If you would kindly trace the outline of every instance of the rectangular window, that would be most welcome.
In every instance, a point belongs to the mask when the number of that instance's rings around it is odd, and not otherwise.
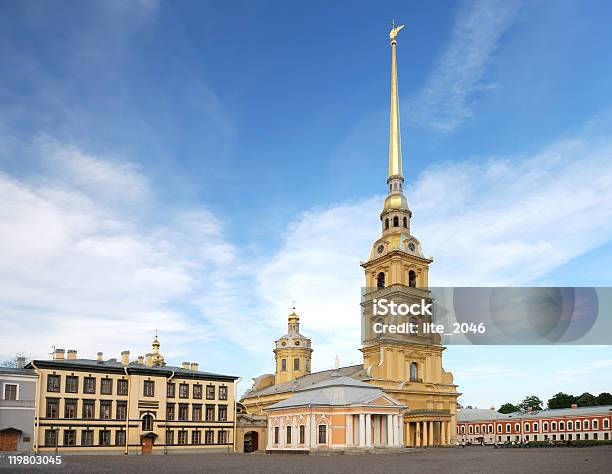
[[[117,430],[115,433],[115,445],[118,446],[124,446],[126,443],[126,431],[124,430]]]
[[[552,434],[552,440],[555,441],[556,441],[556,434]]]
[[[524,426],[524,430],[525,432],[529,432],[530,431],[530,427],[528,423],[525,423]]]
[[[188,436],[188,432],[185,430],[181,430],[180,432],[179,430],[178,440],[178,444],[181,445],[185,445],[187,444]]]
[[[178,420],[183,421],[189,420],[188,419],[188,411],[189,405],[187,404],[179,404],[178,419]]]
[[[47,391],[50,392],[60,392],[60,376],[58,375],[48,375],[47,378]]]
[[[304,425],[300,425],[299,428],[299,444],[305,444],[305,427]]]
[[[293,369],[295,370],[299,370],[300,366],[300,362],[299,358],[294,358],[294,365]]]
[[[87,400],[83,400],[83,414],[82,418],[85,419],[93,419],[95,416],[95,400],[85,399]]]
[[[598,433],[594,433],[594,439],[597,440],[598,438]]]
[[[4,399],[7,400],[17,400],[17,385],[15,384],[4,384]]]
[[[83,392],[86,394],[95,394],[95,378],[93,377],[84,377],[83,388]]]
[[[201,421],[202,419],[202,405],[195,405],[194,403],[192,411],[192,420],[195,421]]]
[[[598,420],[594,419],[596,420],[593,420],[592,425],[594,430],[598,429]]]
[[[196,385],[193,385],[193,398],[196,399],[202,399],[202,385],[198,384],[194,384]]]
[[[532,423],[532,426],[533,432],[538,432],[539,430],[538,424],[539,423],[536,422]]]
[[[521,424],[517,423],[515,425],[515,432],[518,432],[516,433],[520,432],[520,425]]]
[[[145,380],[144,382],[143,389],[143,395],[149,397],[153,397],[154,395],[154,381],[149,380]]]
[[[77,417],[77,399],[65,399],[65,403],[64,405],[65,409],[64,418],[71,419],[73,419]]]
[[[227,442],[227,431],[223,430],[222,430],[218,432],[218,443],[221,444],[226,444]]]
[[[213,444],[214,442],[214,432],[211,430],[207,430],[205,433],[205,444]]]
[[[575,424],[575,429],[577,430],[581,430],[581,423],[580,421],[576,421]]]
[[[119,420],[126,420],[127,418],[127,402],[123,401],[117,401],[116,404],[116,419]]]
[[[174,445],[174,431],[172,430],[166,430],[166,445]]]
[[[189,398],[189,386],[190,385],[181,383],[179,386],[179,398]]]
[[[287,427],[286,425],[286,444],[291,444],[292,440],[291,441],[292,435],[292,428],[289,424]]]
[[[551,422],[551,431],[556,431],[557,428],[556,423],[557,422]]]
[[[215,398],[215,386],[213,385],[207,385],[206,390],[206,399],[209,400],[214,400]]]
[[[583,425],[584,425],[584,429],[587,430],[589,429],[589,422],[588,420],[584,420]]]
[[[99,445],[102,446],[110,446],[111,442],[111,434],[110,430],[101,430],[99,433]]]
[[[227,406],[225,405],[219,405],[218,408],[218,421],[227,421]]]
[[[213,405],[206,405],[206,408],[205,421],[214,421],[215,417],[215,406]]]
[[[57,438],[58,434],[58,430],[54,429],[49,429],[45,430],[45,446],[48,447],[56,447],[58,442]]]
[[[278,444],[279,442],[279,427],[275,427],[274,430],[274,444]]]
[[[506,433],[510,433],[511,429],[511,425],[510,424],[506,424]]]
[[[173,398],[175,397],[175,393],[176,387],[175,383],[167,383],[167,397],[169,398]]]
[[[564,430],[565,428],[564,422],[559,422],[559,428],[560,430]]]
[[[549,423],[545,422],[543,424],[543,431],[548,431],[548,424]]]
[[[322,424],[323,425],[319,425],[318,432],[318,440],[319,444],[326,444],[326,433],[327,435],[326,425]]]
[[[81,433],[81,446],[92,446],[93,444],[93,430],[83,430]]]
[[[64,446],[76,446],[76,430],[68,429],[64,431],[64,438],[63,442]]]
[[[608,429],[609,427],[609,421],[608,419],[604,419],[603,422],[603,427],[604,429]]]
[[[173,404],[169,404],[167,405],[166,414],[166,419],[169,420],[174,420],[175,414],[175,405]]]
[[[219,399],[222,400],[227,400],[228,398],[228,387],[226,386],[220,386],[219,389]]]
[[[59,418],[59,399],[47,399],[46,410],[46,417],[49,418]]]
[[[101,388],[100,392],[101,394],[110,395],[112,394],[112,379],[107,378],[105,379],[101,379]]]
[[[100,419],[107,420],[111,419],[112,407],[112,401],[108,400],[101,400],[100,403]]]
[[[117,381],[117,395],[128,395],[128,380],[122,379],[121,379]]]
[[[66,376],[65,387],[65,391],[68,393],[78,393],[78,376]]]
[[[572,430],[573,429],[573,425],[572,421],[568,421],[567,424],[567,428],[568,430]]]
[[[192,432],[192,443],[193,445],[197,445],[201,444],[201,432],[198,430],[196,430]]]
[[[287,363],[286,359],[282,359],[281,362],[281,371],[285,371],[287,370],[286,365],[287,367]]]

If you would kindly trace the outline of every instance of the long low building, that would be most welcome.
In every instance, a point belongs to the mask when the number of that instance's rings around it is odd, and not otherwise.
[[[577,408],[574,404],[571,408],[557,409],[551,409],[503,414],[491,409],[477,409],[467,408],[459,410],[457,416],[457,442],[467,442],[478,444],[510,443],[538,441],[599,440],[612,440],[612,405]]]

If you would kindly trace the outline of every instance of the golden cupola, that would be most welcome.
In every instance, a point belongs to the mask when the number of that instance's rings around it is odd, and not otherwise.
[[[275,384],[286,382],[311,372],[311,340],[300,334],[299,329],[299,316],[296,314],[294,306],[292,313],[288,317],[288,328],[287,333],[275,341],[275,347],[274,352],[276,361],[275,380]]]

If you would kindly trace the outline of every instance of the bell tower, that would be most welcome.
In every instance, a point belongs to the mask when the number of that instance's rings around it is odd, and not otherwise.
[[[368,260],[361,264],[365,272],[365,285],[362,302],[363,332],[362,336],[364,365],[371,377],[400,382],[406,380],[422,380],[427,370],[425,353],[415,357],[424,347],[429,353],[432,347],[438,347],[441,356],[440,336],[423,332],[423,325],[431,322],[431,316],[425,315],[414,316],[397,314],[379,315],[374,310],[374,303],[384,298],[395,303],[419,304],[423,300],[429,303],[428,278],[429,265],[434,260],[424,256],[420,241],[411,232],[412,211],[404,194],[404,179],[402,169],[402,160],[398,84],[397,77],[397,34],[404,26],[400,26],[391,30],[391,81],[390,126],[387,193],[380,216],[381,226],[381,235],[372,246]],[[409,335],[375,331],[375,323],[390,324],[408,323],[413,330]]]
[[[299,329],[299,316],[296,314],[294,306],[292,313],[288,317],[288,332],[275,342],[276,347],[274,351],[276,364],[275,375],[275,384],[280,384],[311,373],[311,340],[300,334]]]

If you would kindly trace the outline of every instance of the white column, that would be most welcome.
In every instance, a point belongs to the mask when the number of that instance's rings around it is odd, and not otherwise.
[[[297,425],[297,421],[295,418],[292,423],[292,443],[296,448],[298,445],[299,438],[299,433]]]
[[[316,429],[316,420],[315,415],[312,415],[311,430],[311,446],[312,448],[316,448],[318,444]]]
[[[428,424],[430,424],[426,421],[424,421],[423,424],[423,446],[428,446],[428,442],[429,438],[428,435]]]
[[[372,445],[372,431],[371,414],[366,414],[366,446],[371,447]]]
[[[352,446],[353,444],[353,416],[354,415],[350,414],[346,416],[346,445],[348,446]]]
[[[359,416],[359,446],[363,447],[364,446],[366,445],[366,439],[365,435],[366,429],[366,423],[365,418],[366,418],[364,413],[360,413]]]
[[[428,444],[429,446],[433,446],[434,444],[434,425],[433,421],[429,421],[429,437]]]
[[[395,444],[394,436],[395,430],[395,416],[390,414],[388,414],[387,416],[386,414],[387,422],[387,446],[394,446]]]
[[[446,422],[440,422],[440,442],[442,446],[446,445],[447,444],[446,437]]]
[[[305,431],[305,443],[307,447],[311,446],[310,440],[311,434],[310,429],[311,423],[310,416],[306,416]]]

